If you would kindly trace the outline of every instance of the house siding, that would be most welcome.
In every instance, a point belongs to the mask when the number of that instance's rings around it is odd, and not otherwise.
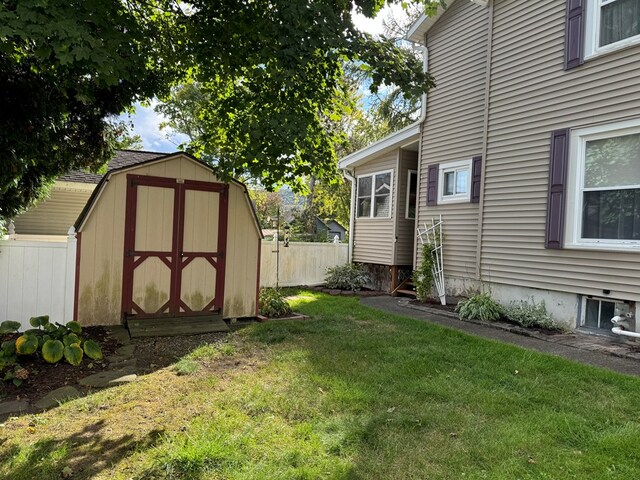
[[[633,47],[586,61],[583,66],[564,71],[565,0],[541,0],[537,2],[524,2],[516,0],[499,0],[494,3],[493,43],[491,65],[490,103],[481,244],[481,274],[484,281],[587,295],[603,295],[603,289],[610,290],[610,298],[640,301],[640,257],[638,253],[577,250],[573,249],[549,250],[544,248],[551,132],[563,128],[573,128],[640,117],[640,46]]]
[[[80,184],[82,188],[62,187],[58,184],[54,184],[49,197],[41,201],[33,208],[15,218],[14,222],[17,234],[44,235],[67,235],[68,230],[75,222],[92,193],[92,188],[85,188],[85,184]]]
[[[470,159],[481,154],[483,145],[487,42],[488,10],[468,2],[455,2],[442,16],[428,33],[427,44],[429,51],[429,71],[435,77],[436,87],[429,92],[427,103],[427,116],[422,132],[421,164],[419,173],[418,226],[428,223],[442,214],[444,225],[444,268],[447,276],[475,278],[477,246],[478,204],[467,203],[427,206],[427,173],[429,165]],[[421,254],[419,246],[416,253],[416,264],[420,259]]]
[[[398,161],[399,149],[385,153],[361,166],[355,167],[354,172],[355,177],[385,171],[392,170],[392,193],[391,218],[382,219],[366,218],[360,218],[356,216],[354,225],[353,262],[385,265],[394,265],[394,253],[395,235],[394,231],[397,200],[398,194]]]
[[[417,171],[417,152],[401,150],[400,154],[399,171],[397,184],[398,184],[397,204],[396,212],[397,218],[395,251],[395,265],[413,265],[415,230],[415,219],[406,219],[408,183],[408,172],[411,170]]]

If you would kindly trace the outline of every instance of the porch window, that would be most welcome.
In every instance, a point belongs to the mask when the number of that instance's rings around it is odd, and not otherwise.
[[[358,177],[357,198],[357,216],[360,218],[391,218],[391,193],[392,171],[387,171]]]
[[[415,219],[416,212],[417,194],[417,172],[414,170],[409,170],[407,180],[407,195],[406,208],[405,219]]]
[[[585,52],[587,57],[594,55],[611,51],[636,43],[640,43],[640,0],[590,0],[587,6],[587,26],[586,31],[587,39]]]
[[[630,125],[628,123],[574,131],[572,135],[572,146],[575,150],[572,154],[570,187],[575,186],[574,207],[568,214],[573,217],[573,222],[569,224],[571,238],[576,246],[631,248],[640,248],[640,125],[627,128],[616,128]]]

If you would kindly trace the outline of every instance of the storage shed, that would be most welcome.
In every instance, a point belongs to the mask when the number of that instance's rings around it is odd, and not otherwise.
[[[185,324],[207,319],[221,320],[256,316],[258,307],[257,302],[259,281],[261,230],[245,186],[238,181],[222,182],[217,179],[209,166],[184,153],[176,153],[111,170],[100,181],[75,224],[78,240],[74,318],[84,325],[108,325],[124,323],[131,329],[132,325]]]

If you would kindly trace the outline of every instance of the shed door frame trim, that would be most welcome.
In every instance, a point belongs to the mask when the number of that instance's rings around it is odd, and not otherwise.
[[[160,316],[174,317],[200,315],[211,315],[213,309],[221,313],[224,303],[225,256],[228,221],[228,184],[163,177],[127,174],[127,191],[126,196],[122,300],[121,304],[122,318],[126,319],[130,312],[138,311],[139,317]],[[170,252],[162,252],[148,251],[136,256],[135,247],[135,234],[137,210],[137,185],[172,189],[174,193],[172,247]],[[219,199],[217,252],[184,252],[185,190],[216,192],[220,194]],[[169,299],[156,313],[145,313],[133,300],[133,270],[148,257],[157,257],[171,269],[171,285]],[[216,286],[213,300],[201,311],[191,311],[181,298],[182,270],[197,257],[205,258],[216,270]],[[168,307],[169,313],[165,313]],[[180,312],[181,307],[184,311]]]

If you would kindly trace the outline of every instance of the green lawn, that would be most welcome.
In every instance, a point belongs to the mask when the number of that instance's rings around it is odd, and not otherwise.
[[[223,347],[205,346],[195,351],[175,369],[160,370],[132,384],[91,395],[39,416],[10,420],[0,430],[0,474],[13,480],[60,477],[65,465],[73,469],[73,478],[160,479],[164,478],[241,479],[626,479],[640,478],[640,380],[474,337],[407,318],[383,313],[360,305],[357,299],[302,292],[293,301],[295,310],[311,316],[309,321],[261,323],[235,333]]]

